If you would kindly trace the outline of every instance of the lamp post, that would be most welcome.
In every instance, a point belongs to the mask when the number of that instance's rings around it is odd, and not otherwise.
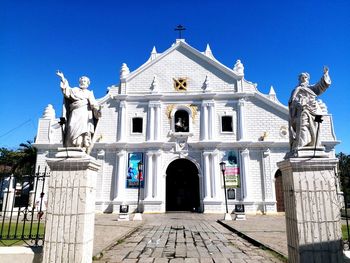
[[[140,195],[141,183],[141,179],[143,168],[143,163],[140,161],[138,164],[138,195],[137,206],[137,210],[135,215],[133,219],[134,220],[142,220],[142,216],[141,216],[139,203],[140,201]]]
[[[223,178],[224,188],[225,200],[226,212],[224,220],[232,220],[231,216],[228,212],[227,197],[226,191],[226,187],[225,174],[226,166],[225,162],[221,161],[223,162],[220,162],[220,168],[222,172]]]
[[[140,161],[138,164],[138,195],[137,208],[137,212],[140,213],[139,203],[140,199],[140,195],[141,183],[141,179],[143,168],[143,163]]]

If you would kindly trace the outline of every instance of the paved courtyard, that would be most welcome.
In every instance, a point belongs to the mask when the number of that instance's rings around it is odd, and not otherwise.
[[[182,213],[168,213],[155,215],[143,214],[143,222],[135,232],[121,240],[120,240],[103,252],[103,256],[98,260],[93,262],[135,262],[146,263],[151,262],[156,263],[171,262],[169,263],[186,262],[233,262],[237,263],[270,262],[283,262],[267,251],[259,248],[251,244],[237,235],[231,232],[216,222],[219,219],[223,219],[216,215]]]

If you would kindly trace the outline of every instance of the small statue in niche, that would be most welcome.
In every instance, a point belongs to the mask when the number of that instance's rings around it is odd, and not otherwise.
[[[185,120],[184,120],[180,117],[178,117],[176,122],[175,125],[175,132],[187,132],[188,130],[188,126],[186,126],[186,124]]]
[[[92,138],[96,127],[97,121],[101,116],[101,111],[100,107],[95,99],[93,92],[87,89],[90,84],[89,78],[85,76],[80,77],[79,82],[79,87],[71,88],[67,80],[61,71],[57,71],[56,75],[60,77],[61,81],[60,85],[64,98],[64,107],[65,109],[64,116],[66,120],[63,135],[63,147],[79,147],[88,153],[92,145]]]
[[[329,69],[324,66],[324,72],[320,81],[314,85],[309,84],[310,75],[307,73],[301,73],[299,76],[299,85],[294,89],[288,102],[289,110],[289,131],[291,152],[294,152],[303,147],[317,147],[321,146],[320,144],[318,131],[322,115],[325,114],[323,105],[317,100],[317,96],[323,93],[331,84],[331,80],[328,73]]]

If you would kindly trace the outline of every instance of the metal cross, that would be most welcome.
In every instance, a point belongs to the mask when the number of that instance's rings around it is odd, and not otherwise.
[[[182,31],[186,30],[186,28],[184,26],[180,25],[179,25],[173,30],[178,31],[179,31],[179,39],[182,39]]]

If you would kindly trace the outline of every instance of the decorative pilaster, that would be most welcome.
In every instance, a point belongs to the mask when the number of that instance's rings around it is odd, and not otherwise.
[[[126,180],[125,176],[126,172],[126,166],[125,168],[126,162],[126,151],[123,150],[117,153],[117,155],[118,163],[117,168],[118,166],[116,179],[117,183],[117,188],[116,199],[119,200],[123,200],[124,196],[125,184]]]
[[[218,152],[216,151],[215,151],[211,153],[211,180],[212,196],[217,200],[221,200],[222,194],[221,186],[220,182],[221,182],[219,170]]]
[[[58,153],[55,158],[46,159],[51,171],[48,192],[48,204],[46,212],[45,241],[43,260],[44,263],[53,262],[67,262],[88,263],[92,262],[93,242],[94,230],[96,183],[97,172],[100,166],[96,160],[92,157],[83,152],[80,148],[62,148]]]
[[[213,140],[215,135],[215,133],[214,128],[216,127],[215,122],[215,107],[214,109],[215,103],[212,101],[207,104],[208,106],[208,124],[210,124],[206,127],[208,127],[208,136],[209,140]]]
[[[125,140],[126,121],[126,102],[124,101],[120,101],[119,110],[119,115],[120,113],[119,120],[119,125],[118,129],[119,133],[119,140],[120,142],[124,142]]]
[[[161,104],[159,103],[155,103],[154,105],[155,113],[155,117],[154,134],[154,139],[155,141],[159,141],[160,140],[161,132],[161,126],[162,128],[160,116],[162,115],[160,114],[161,108]]]
[[[203,153],[204,163],[204,199],[208,199],[212,198],[211,191],[210,175],[209,162],[209,157],[210,153],[209,152],[205,152]]]
[[[208,140],[208,103],[203,101],[202,104],[202,113],[204,113],[200,115],[202,115],[201,122],[201,139],[204,141]]]
[[[102,148],[102,150],[99,150],[97,154],[97,159],[101,167],[100,168],[98,173],[98,177],[97,182],[98,180],[99,189],[96,191],[100,193],[97,197],[98,198],[101,200],[105,199],[104,198],[103,196],[104,182],[104,174],[105,152]]]
[[[239,121],[238,138],[239,141],[244,141],[246,139],[245,130],[244,110],[245,105],[245,101],[244,99],[240,99],[238,102]]]
[[[249,173],[249,164],[248,166],[249,160],[249,151],[250,150],[246,149],[240,152],[241,156],[241,164],[242,170],[241,168],[242,176],[241,174],[242,179],[242,183],[241,187],[242,191],[242,196],[240,197],[244,199],[242,200],[249,200],[249,196],[248,195],[250,187],[250,182],[248,177]]]
[[[288,251],[288,262],[295,263],[299,262],[304,263],[311,262],[326,263],[334,263],[343,262],[342,253],[342,243],[341,226],[340,203],[337,193],[337,186],[335,172],[338,160],[334,158],[291,158],[278,163],[278,166],[282,172],[287,235]]]
[[[159,102],[149,102],[148,109],[148,123],[147,136],[147,140],[150,141],[159,140],[160,132],[159,126],[160,124],[160,106],[161,106]]]
[[[162,153],[161,151],[157,151],[155,154],[155,172],[153,178],[153,198],[157,198],[159,192],[157,188],[161,186],[162,185],[157,183],[157,182],[160,177],[161,171],[161,159]]]
[[[147,166],[146,183],[146,195],[145,199],[149,199],[153,198],[153,177],[154,176],[153,169],[153,157],[154,153],[153,152],[149,152],[146,154],[147,158]]]

